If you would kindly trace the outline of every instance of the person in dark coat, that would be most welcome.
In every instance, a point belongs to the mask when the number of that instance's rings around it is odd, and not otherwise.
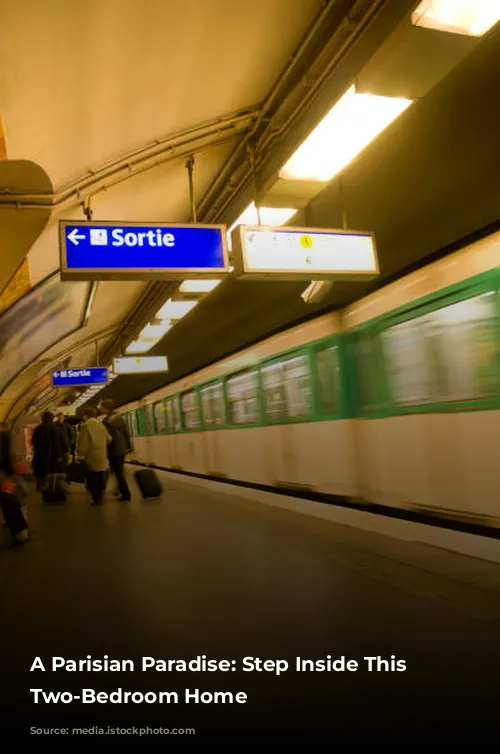
[[[65,414],[58,414],[55,420],[55,425],[64,436],[63,443],[68,449],[64,457],[64,468],[68,473],[68,468],[71,462],[71,453],[74,453],[74,449],[72,446],[72,433],[70,424],[66,420]],[[67,473],[67,480],[70,485],[71,483]]]
[[[0,471],[9,476],[13,475],[13,464],[11,451],[10,436],[8,429],[8,425],[3,421],[0,425]]]
[[[42,419],[42,423],[35,428],[32,437],[32,445],[34,453],[33,464],[33,472],[37,482],[37,491],[41,489],[43,481],[49,474],[60,473],[64,470],[65,464],[65,458],[70,450],[66,435],[53,421],[53,415],[49,412],[44,412]]]
[[[104,424],[112,438],[108,446],[108,455],[110,467],[110,471],[116,476],[118,487],[119,501],[130,501],[131,495],[124,473],[124,464],[125,458],[132,450],[132,446],[130,437],[127,426],[124,420],[115,410],[115,406],[114,401],[108,399],[103,401],[100,407],[101,411],[105,414]]]
[[[56,418],[56,423],[64,433],[69,448],[71,453],[72,439],[72,434],[71,427],[63,413],[58,415]]]

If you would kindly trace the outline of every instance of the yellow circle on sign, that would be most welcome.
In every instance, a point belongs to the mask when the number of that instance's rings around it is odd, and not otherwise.
[[[300,241],[301,245],[305,248],[311,248],[313,244],[312,239],[311,237],[307,235],[303,235],[300,239]]]

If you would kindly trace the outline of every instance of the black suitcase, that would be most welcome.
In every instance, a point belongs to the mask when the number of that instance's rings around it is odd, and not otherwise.
[[[11,494],[0,492],[0,507],[7,527],[12,537],[15,538],[20,534],[28,529],[28,525],[22,511],[20,502]]]
[[[62,503],[66,502],[67,494],[67,483],[65,474],[59,473],[54,473],[47,476],[42,488],[42,498],[45,503]]]
[[[143,469],[135,472],[135,478],[140,489],[142,495],[144,499],[156,498],[162,496],[162,488],[156,473],[151,469]]]

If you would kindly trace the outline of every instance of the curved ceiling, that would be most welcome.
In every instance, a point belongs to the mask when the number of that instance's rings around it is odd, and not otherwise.
[[[21,299],[0,316],[0,358],[13,354],[12,312],[27,311],[51,288],[50,310],[34,315],[16,335],[25,358],[9,359],[9,380],[0,395],[0,416],[14,417],[29,406],[60,404],[66,396],[50,390],[46,377],[52,368],[107,363],[176,289],[169,284],[121,283],[77,284],[59,282],[58,220],[83,219],[85,207],[90,207],[94,219],[155,222],[189,222],[191,212],[186,159],[195,154],[195,197],[199,221],[232,223],[253,195],[248,146],[257,147],[255,185],[262,194],[285,155],[289,155],[369,61],[385,55],[383,43],[417,4],[412,0],[188,0],[174,8],[163,0],[89,0],[83,10],[60,0],[3,1],[0,6],[0,28],[10,30],[0,38],[0,112],[9,159],[36,164],[51,184],[45,192],[27,183],[8,184],[0,175],[0,217],[22,215],[26,230],[48,214],[42,232],[33,236],[24,262],[29,282]],[[376,231],[383,277],[497,218],[490,194],[498,189],[491,156],[498,148],[493,135],[499,124],[491,91],[500,71],[497,32],[472,49],[469,55],[342,173],[344,208],[339,205],[338,182],[334,181],[305,208],[304,223],[326,227],[339,226],[345,209],[352,227]],[[366,290],[366,285],[338,285],[320,306],[307,307],[299,296],[304,284],[245,283],[227,280],[177,325],[152,352],[168,353],[171,370],[168,379],[175,379],[276,330],[325,309],[345,304]],[[119,378],[100,395],[111,394],[121,402],[136,398],[165,381],[158,378]],[[62,311],[66,329],[53,324]]]
[[[24,212],[17,208],[5,207],[0,206],[0,312],[10,303],[11,295],[2,295],[22,263],[33,244],[43,231],[49,219],[51,213],[49,208],[40,207],[30,212]],[[0,192],[24,193],[42,196],[50,196],[53,190],[53,186],[46,172],[39,166],[29,160],[2,160],[0,154]]]

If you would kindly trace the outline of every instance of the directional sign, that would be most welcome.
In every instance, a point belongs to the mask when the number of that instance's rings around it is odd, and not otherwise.
[[[219,279],[229,274],[229,267],[225,225],[170,225],[145,223],[83,222],[60,221],[61,280],[129,280],[205,278]]]
[[[378,264],[374,238],[371,233],[341,230],[252,226],[239,226],[232,234],[234,271],[235,277],[255,279],[311,280],[334,279],[372,279],[379,274]]]
[[[82,368],[80,369],[66,369],[52,372],[52,387],[80,386],[99,385],[108,383],[108,372],[107,368]]]
[[[113,372],[117,375],[121,374],[152,373],[164,372],[168,371],[168,364],[166,356],[152,356],[150,357],[123,357],[114,359]]]

